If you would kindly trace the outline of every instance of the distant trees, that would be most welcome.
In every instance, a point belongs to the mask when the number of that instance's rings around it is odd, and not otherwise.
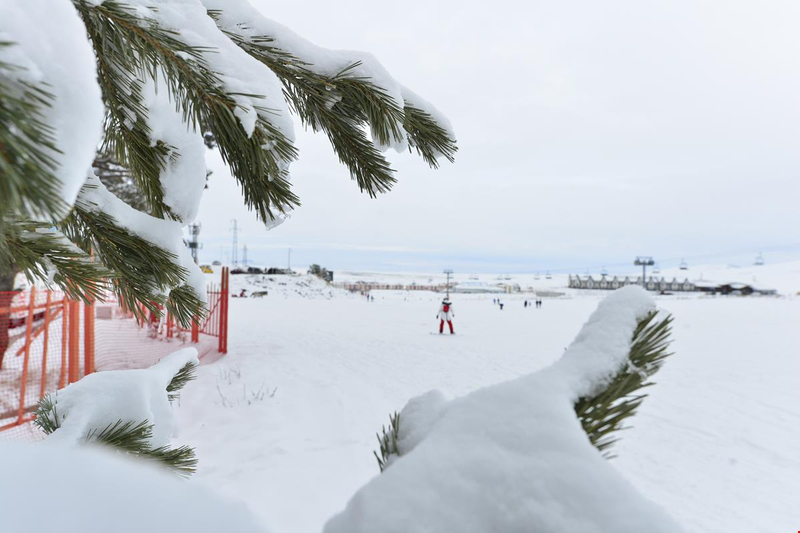
[[[308,272],[309,274],[314,275],[326,281],[332,281],[333,273],[325,268],[317,264],[313,264],[309,267]]]

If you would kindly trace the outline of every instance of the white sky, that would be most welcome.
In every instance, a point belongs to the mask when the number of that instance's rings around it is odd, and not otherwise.
[[[243,206],[237,186],[214,153],[209,153],[209,166],[214,171],[201,208],[203,262],[229,257],[231,218],[238,219],[251,263],[284,265],[288,246],[292,248],[294,265],[316,262],[333,269],[516,271],[579,269],[629,263],[635,255],[654,255],[664,267],[681,261],[750,262],[760,249],[768,261],[800,256],[800,1],[507,1],[481,2],[408,0],[400,4],[361,0],[282,2],[251,0],[262,12],[323,47],[370,51],[402,82],[440,108],[454,122],[460,150],[455,163],[431,171],[417,155],[388,153],[400,180],[393,191],[375,200],[361,193],[331,151],[325,136],[306,133],[297,121],[300,160],[291,167],[293,184],[303,204],[286,223],[268,233]]]

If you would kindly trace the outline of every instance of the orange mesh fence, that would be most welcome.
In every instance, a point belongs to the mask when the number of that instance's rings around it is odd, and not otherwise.
[[[184,346],[196,346],[202,363],[213,362],[227,351],[228,269],[224,268],[220,285],[209,285],[207,292],[209,314],[190,328],[182,328],[168,315],[139,322],[113,298],[90,305],[68,300],[60,292],[34,289],[0,294],[0,439],[22,439],[43,438],[31,423],[38,402],[45,394],[63,387],[94,371],[145,368]]]
[[[68,343],[69,303],[60,292],[32,290],[0,293],[0,431],[11,435],[15,430],[33,419],[33,414],[39,401],[44,394],[65,385],[70,378],[68,370],[70,349],[74,352],[76,348]]]

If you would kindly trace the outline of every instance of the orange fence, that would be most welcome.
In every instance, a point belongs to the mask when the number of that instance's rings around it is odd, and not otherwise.
[[[88,305],[67,299],[61,292],[34,289],[0,294],[0,438],[36,435],[30,423],[39,400],[45,395],[96,371],[148,367],[189,342],[197,348],[202,362],[212,362],[227,352],[228,326],[228,268],[223,268],[220,285],[209,285],[207,292],[209,313],[189,329],[180,328],[171,316],[139,323],[118,302],[111,300]]]

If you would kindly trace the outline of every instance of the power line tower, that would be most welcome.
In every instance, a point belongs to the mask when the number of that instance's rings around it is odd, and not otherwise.
[[[248,263],[247,252],[247,248],[246,243],[243,247],[243,258],[242,262],[244,267],[247,267]]]
[[[288,250],[287,269],[288,272],[291,272],[291,256],[292,250],[290,247]]]
[[[203,248],[199,241],[199,236],[201,229],[201,223],[191,224],[189,226],[190,239],[188,243],[188,246],[195,264],[199,264],[199,249]]]
[[[637,256],[636,260],[634,261],[634,265],[638,266],[642,266],[643,275],[642,278],[642,285],[646,290],[646,266],[653,266],[655,263],[652,257],[642,256]]]
[[[449,299],[450,289],[450,280],[452,273],[453,275],[453,270],[451,269],[446,269],[442,272],[445,273],[447,277],[446,286],[446,298]]]
[[[231,266],[235,267],[238,266],[238,223],[236,219],[232,219],[232,230],[233,234],[232,241]]]

